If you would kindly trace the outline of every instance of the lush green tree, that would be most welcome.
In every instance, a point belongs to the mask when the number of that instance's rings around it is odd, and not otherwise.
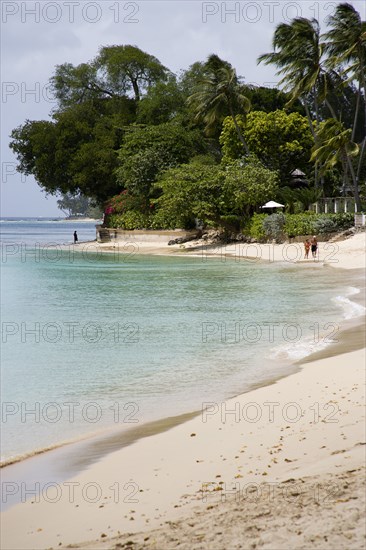
[[[122,114],[110,114],[110,103],[90,101],[79,104],[54,114],[53,121],[27,121],[24,125],[13,130],[10,146],[18,158],[18,170],[27,175],[33,175],[40,186],[49,194],[70,192],[74,194],[82,193],[101,202],[118,192],[120,187],[116,180],[115,173],[117,166],[117,152],[122,141],[124,124],[129,119]]]
[[[151,86],[161,81],[165,81],[170,73],[168,69],[162,65],[158,59],[134,46],[128,45],[101,47],[98,56],[89,63],[83,63],[75,67],[69,62],[56,67],[55,75],[50,80],[53,90],[61,108],[92,99],[112,98],[126,96],[132,93],[137,103],[145,91]]]
[[[225,168],[218,165],[207,164],[202,158],[169,170],[162,174],[155,186],[160,189],[161,195],[156,201],[157,215],[165,219],[169,219],[175,227],[191,227],[196,219],[200,220],[205,225],[212,225],[221,226],[228,229],[235,226],[237,221],[251,213],[259,206],[276,195],[278,184],[278,177],[276,173],[265,168],[256,157],[252,156],[246,158],[245,162],[237,161]]]
[[[267,64],[274,64],[277,68],[277,74],[282,77],[280,83],[290,95],[289,106],[296,100],[300,99],[305,109],[310,129],[316,140],[316,134],[312,118],[315,117],[317,127],[320,122],[320,106],[325,103],[331,115],[335,117],[335,112],[329,100],[328,90],[337,86],[339,77],[332,71],[328,71],[324,65],[324,45],[321,41],[319,24],[317,20],[299,17],[294,19],[289,23],[282,23],[276,27],[273,39],[273,52],[261,55],[257,61]],[[315,168],[315,182],[318,186],[318,167],[316,163]]]
[[[86,196],[78,194],[79,195],[73,195],[70,193],[65,193],[57,201],[58,208],[69,217],[78,215],[85,216],[88,210],[90,200]]]
[[[299,100],[295,100],[289,107],[290,95],[276,88],[272,88],[261,86],[251,86],[243,85],[242,87],[243,93],[249,100],[251,104],[251,111],[261,111],[268,112],[285,109],[286,108],[288,112],[297,112],[302,115],[306,115],[304,108]]]
[[[321,36],[318,22],[314,19],[296,18],[288,24],[280,24],[276,29],[273,40],[273,52],[260,56],[259,61],[275,64],[282,78],[281,85],[291,93],[291,102],[298,97],[304,105],[315,140],[318,139],[319,123],[330,116],[336,121],[345,124],[345,128],[352,128],[351,141],[355,141],[356,135],[362,143],[356,171],[356,194],[364,169],[364,156],[366,152],[366,92],[365,88],[366,60],[366,23],[354,7],[348,3],[338,4],[333,14],[328,17],[329,30]],[[350,160],[333,166],[333,172],[340,169],[339,178],[343,172],[343,188],[348,177],[352,179]],[[318,160],[315,164],[315,182],[318,182],[318,167],[322,175],[322,186],[324,183],[324,174],[330,174],[329,163],[326,171],[317,165],[323,155],[312,157]],[[311,124],[314,117],[317,125]],[[347,148],[342,151],[347,154]],[[362,116],[359,112],[363,109]]]
[[[235,161],[227,167],[225,174],[224,195],[226,198],[225,203],[232,213],[240,214],[240,215],[252,213],[255,209],[268,201],[274,199],[277,193],[279,181],[278,173],[267,168],[261,163],[257,157],[252,155],[243,160],[239,160]]]
[[[132,90],[135,100],[139,101],[142,95],[143,91],[147,89],[158,82],[166,80],[169,73],[168,69],[162,65],[158,59],[152,55],[145,52],[135,46],[127,45],[120,46],[116,45],[110,46],[102,47],[96,60],[96,65],[106,83],[108,88],[118,93],[128,94]]]
[[[266,64],[274,64],[278,69],[276,73],[282,77],[280,83],[290,94],[290,104],[297,99],[301,99],[308,115],[310,126],[312,130],[311,100],[314,101],[314,114],[316,121],[320,122],[319,105],[325,101],[332,117],[335,113],[332,106],[328,100],[328,89],[334,85],[333,79],[336,79],[336,75],[325,68],[324,63],[324,45],[321,41],[319,24],[317,20],[299,17],[294,19],[289,23],[281,23],[275,30],[273,41],[273,52],[261,55],[258,60],[259,64],[262,60]]]
[[[238,117],[237,125],[240,125],[245,139],[251,152],[259,158],[265,166],[271,170],[278,171],[282,185],[288,184],[291,178],[290,174],[294,169],[298,168],[305,172],[309,172],[309,164],[311,149],[314,143],[313,138],[308,126],[307,119],[298,113],[287,114],[283,109],[267,113],[260,111],[248,113],[246,124]],[[223,162],[228,163],[242,156],[242,148],[231,118],[227,117],[224,122],[220,142],[222,146]]]
[[[188,162],[191,157],[199,153],[205,153],[205,146],[198,131],[184,129],[181,125],[173,122],[152,126],[141,127],[131,126],[125,135],[123,143],[118,155],[120,165],[117,171],[117,181],[121,187],[126,188],[133,194],[140,195],[148,200],[152,184],[163,170]]]
[[[11,133],[12,140],[10,143],[10,147],[16,155],[18,162],[17,170],[21,173],[28,176],[33,175],[41,187],[49,193],[54,193],[58,190],[67,192],[72,182],[67,177],[63,170],[62,166],[58,167],[56,160],[57,135],[55,124],[50,121],[33,121],[27,120],[24,124],[14,129]]]
[[[194,111],[198,120],[202,119],[205,124],[205,131],[208,136],[215,131],[217,124],[221,124],[226,116],[231,116],[236,131],[245,153],[249,155],[249,150],[244,138],[240,126],[237,122],[236,117],[240,113],[244,118],[250,109],[250,101],[242,92],[239,80],[234,69],[216,56],[210,56],[206,64],[208,69],[208,73],[206,77],[198,83],[196,90],[188,99],[188,104]]]
[[[94,62],[89,64],[85,63],[75,66],[70,63],[66,63],[56,66],[54,76],[50,77],[50,82],[54,95],[58,102],[59,109],[64,109],[70,106],[95,99],[113,97],[112,92],[104,88],[103,83],[97,78],[97,69]]]
[[[208,75],[208,70],[205,62],[198,61],[189,66],[189,68],[180,72],[178,81],[180,88],[186,99],[188,99],[191,95],[197,91],[197,87]]]
[[[196,162],[185,164],[167,171],[160,177],[156,185],[162,195],[156,201],[156,207],[160,216],[171,220],[175,227],[192,227],[196,218],[205,224],[209,223],[220,224],[220,219],[223,204],[222,197],[224,174],[220,167],[214,165],[210,166]]]
[[[165,123],[175,119],[181,113],[185,113],[186,109],[185,102],[185,98],[174,76],[170,78],[165,82],[159,82],[149,88],[146,94],[139,103],[137,109],[137,123],[141,124],[154,125]]]

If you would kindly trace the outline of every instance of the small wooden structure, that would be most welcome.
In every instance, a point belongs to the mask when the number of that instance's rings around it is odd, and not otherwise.
[[[308,181],[307,181],[305,173],[303,172],[299,169],[295,169],[291,174],[290,187],[294,189],[300,189],[308,187]]]

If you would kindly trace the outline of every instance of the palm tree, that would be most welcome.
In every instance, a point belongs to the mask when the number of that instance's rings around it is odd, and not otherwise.
[[[305,107],[311,130],[315,136],[310,110],[311,104],[313,99],[316,120],[318,125],[320,120],[319,107],[322,102],[326,104],[332,116],[336,117],[334,110],[327,97],[329,88],[335,86],[337,75],[332,71],[325,70],[322,59],[324,52],[324,45],[320,40],[320,28],[317,20],[298,17],[289,24],[282,23],[276,27],[273,40],[273,52],[261,55],[258,59],[258,63],[273,64],[278,68],[277,74],[282,76],[280,83],[290,94],[290,105],[297,99],[301,99]]]
[[[188,104],[192,106],[195,112],[197,120],[202,120],[205,124],[205,134],[210,135],[217,124],[222,122],[226,116],[231,116],[239,139],[242,144],[246,154],[249,154],[249,150],[237,120],[237,115],[241,114],[245,118],[250,109],[250,101],[242,92],[241,87],[235,69],[215,56],[211,56],[206,64],[209,70],[207,76],[198,83],[197,89],[188,99]]]
[[[357,156],[359,152],[359,146],[351,140],[352,134],[352,129],[346,129],[342,123],[332,118],[321,123],[317,135],[317,141],[313,148],[311,159],[313,161],[320,161],[322,165],[322,171],[325,172],[335,166],[339,161],[342,165],[344,173],[347,179],[348,170],[351,175],[354,194],[357,210],[360,211],[361,207],[357,179],[351,158]]]
[[[334,110],[328,99],[328,90],[336,86],[337,75],[333,72],[326,71],[323,64],[324,45],[320,42],[320,27],[317,19],[294,18],[290,24],[283,23],[277,26],[273,39],[273,52],[261,55],[258,59],[258,63],[273,64],[278,68],[277,74],[282,76],[280,83],[290,94],[289,106],[297,99],[301,100],[304,106],[310,129],[316,142],[317,136],[316,130],[320,122],[320,114],[319,110],[320,104],[325,103],[330,112],[331,116],[336,117]],[[315,186],[318,186],[318,163],[315,162]],[[312,114],[316,118],[316,128],[314,128]],[[313,105],[314,112],[310,113]]]
[[[328,17],[328,23],[331,28],[323,37],[325,40],[325,50],[329,56],[327,64],[331,69],[340,68],[344,74],[348,76],[348,81],[354,81],[358,82],[358,98],[355,113],[351,139],[354,140],[359,116],[359,110],[362,98],[363,96],[364,112],[364,134],[356,177],[356,181],[357,187],[366,147],[366,63],[366,21],[362,21],[360,15],[354,7],[346,2],[337,6],[334,14]]]
[[[295,207],[295,203],[301,203],[302,207],[302,211],[309,210],[311,205],[317,202],[321,197],[321,190],[313,188],[293,189],[287,186],[280,188],[278,194],[278,199],[286,204],[286,209],[288,213],[294,213]]]

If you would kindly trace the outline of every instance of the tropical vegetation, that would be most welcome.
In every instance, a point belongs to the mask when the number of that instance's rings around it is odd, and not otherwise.
[[[204,61],[197,61],[178,75],[174,74],[154,56],[132,45],[102,46],[94,59],[76,66],[67,63],[57,66],[50,80],[57,102],[49,120],[27,121],[12,131],[10,145],[18,160],[18,171],[33,176],[45,192],[62,196],[60,200],[85,197],[105,211],[105,222],[112,227],[133,228],[221,227],[226,230],[245,231],[254,238],[277,237],[282,233],[297,234],[341,228],[350,223],[350,216],[315,220],[315,214],[305,212],[321,197],[353,197],[358,211],[365,207],[366,151],[366,23],[352,5],[343,3],[336,6],[323,32],[317,20],[298,17],[289,22],[279,24],[274,31],[272,51],[261,55],[257,62],[273,65],[280,79],[279,89],[247,85],[230,63],[214,54]],[[268,199],[285,203],[285,216],[270,217],[260,213],[260,208]]]

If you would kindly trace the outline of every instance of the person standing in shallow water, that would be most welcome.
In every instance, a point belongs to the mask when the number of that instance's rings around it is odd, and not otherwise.
[[[311,246],[310,243],[309,239],[306,239],[305,243],[304,241],[305,255],[305,259],[309,259],[308,258],[310,247]]]
[[[311,249],[313,258],[315,259],[317,254],[318,245],[317,240],[315,234],[311,240]]]
[[[74,231],[73,235],[74,239],[74,243],[75,245],[78,241],[77,231]]]

